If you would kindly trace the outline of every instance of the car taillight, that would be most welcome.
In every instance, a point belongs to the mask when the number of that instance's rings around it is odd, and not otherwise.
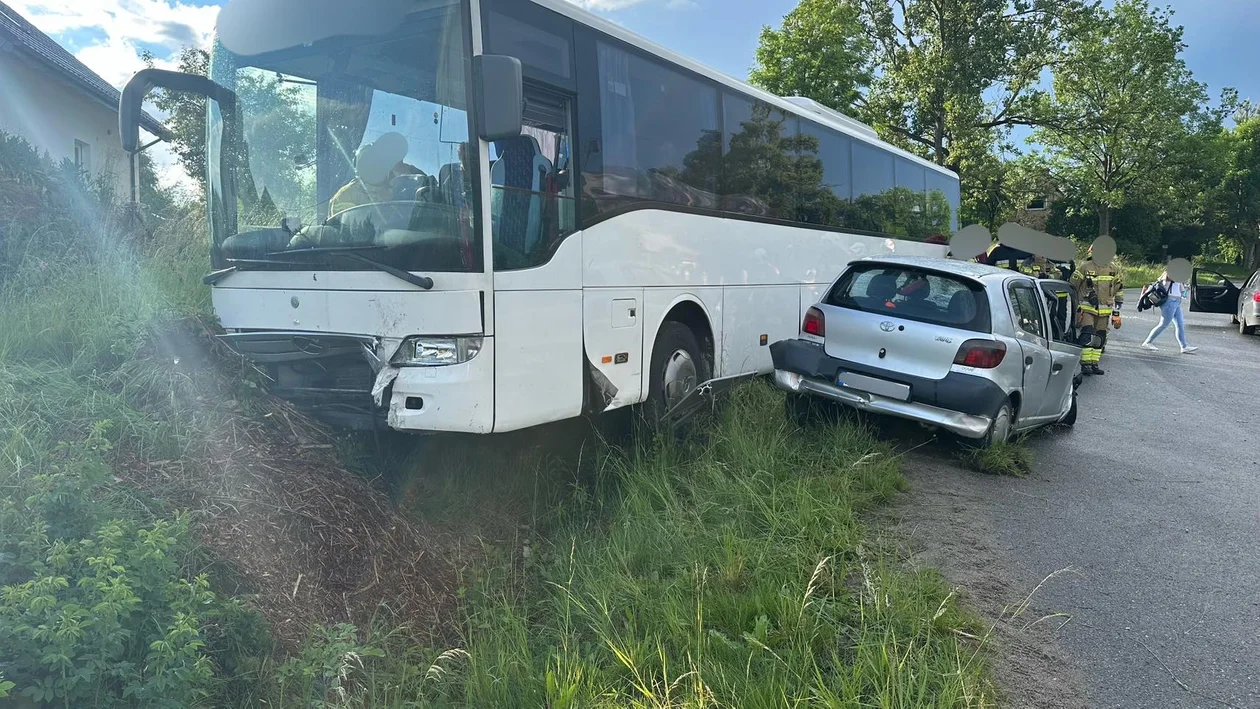
[[[1253,300],[1258,303],[1260,303],[1260,291],[1258,291],[1253,295]]]
[[[825,322],[823,312],[816,308],[812,307],[807,311],[802,324],[802,331],[806,334],[821,337],[825,337]]]
[[[983,340],[968,340],[961,345],[954,361],[954,364],[977,368],[988,369],[997,367],[1003,360],[1007,351],[1005,344],[999,341]]]

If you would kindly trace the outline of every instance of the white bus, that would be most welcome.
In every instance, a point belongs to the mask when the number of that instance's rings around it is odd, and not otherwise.
[[[209,85],[183,85],[211,96],[207,157],[215,309],[230,344],[268,370],[276,393],[338,425],[430,432],[502,432],[642,403],[665,411],[706,379],[772,371],[769,343],[796,335],[802,314],[849,261],[890,252],[943,257],[957,221],[960,188],[955,174],[880,141],[870,128],[804,99],[784,99],[719,74],[561,0],[232,0],[221,14]],[[151,85],[179,86],[172,76],[153,71],[130,86],[123,103],[135,103]]]

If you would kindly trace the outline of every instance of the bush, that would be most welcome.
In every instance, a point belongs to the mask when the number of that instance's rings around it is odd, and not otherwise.
[[[0,645],[9,652],[0,665],[10,689],[37,702],[79,706],[192,706],[210,694],[215,665],[205,629],[239,623],[248,615],[235,603],[222,601],[210,590],[207,576],[186,571],[197,550],[185,516],[143,522],[110,517],[101,500],[103,487],[113,479],[105,456],[111,448],[104,435],[109,426],[101,425],[82,444],[61,443],[40,471],[17,470],[10,481],[19,492],[0,499]]]
[[[134,458],[155,450],[179,457],[182,435],[199,423],[177,408],[189,395],[188,377],[144,350],[170,319],[204,308],[205,294],[188,276],[203,268],[199,239],[155,240],[68,164],[53,165],[22,140],[0,134],[0,402],[0,625],[0,698],[10,694],[43,704],[104,707],[221,705],[240,688],[229,679],[255,671],[272,648],[258,616],[214,592],[203,553],[186,516],[168,513],[161,504],[115,482],[119,443]]]

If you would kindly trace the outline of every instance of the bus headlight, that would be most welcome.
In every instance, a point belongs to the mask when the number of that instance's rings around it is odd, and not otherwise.
[[[483,345],[483,337],[421,337],[406,338],[391,362],[396,366],[409,367],[445,366],[465,363],[476,357]]]

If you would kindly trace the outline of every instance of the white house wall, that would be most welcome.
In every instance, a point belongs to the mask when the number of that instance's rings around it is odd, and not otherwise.
[[[128,164],[127,154],[122,150],[118,133],[118,114],[49,69],[12,51],[0,51],[0,130],[23,137],[56,161],[64,159],[75,160],[75,140],[88,144],[91,152],[91,167],[95,177],[106,171],[111,174],[118,198],[126,198],[129,194]]]

